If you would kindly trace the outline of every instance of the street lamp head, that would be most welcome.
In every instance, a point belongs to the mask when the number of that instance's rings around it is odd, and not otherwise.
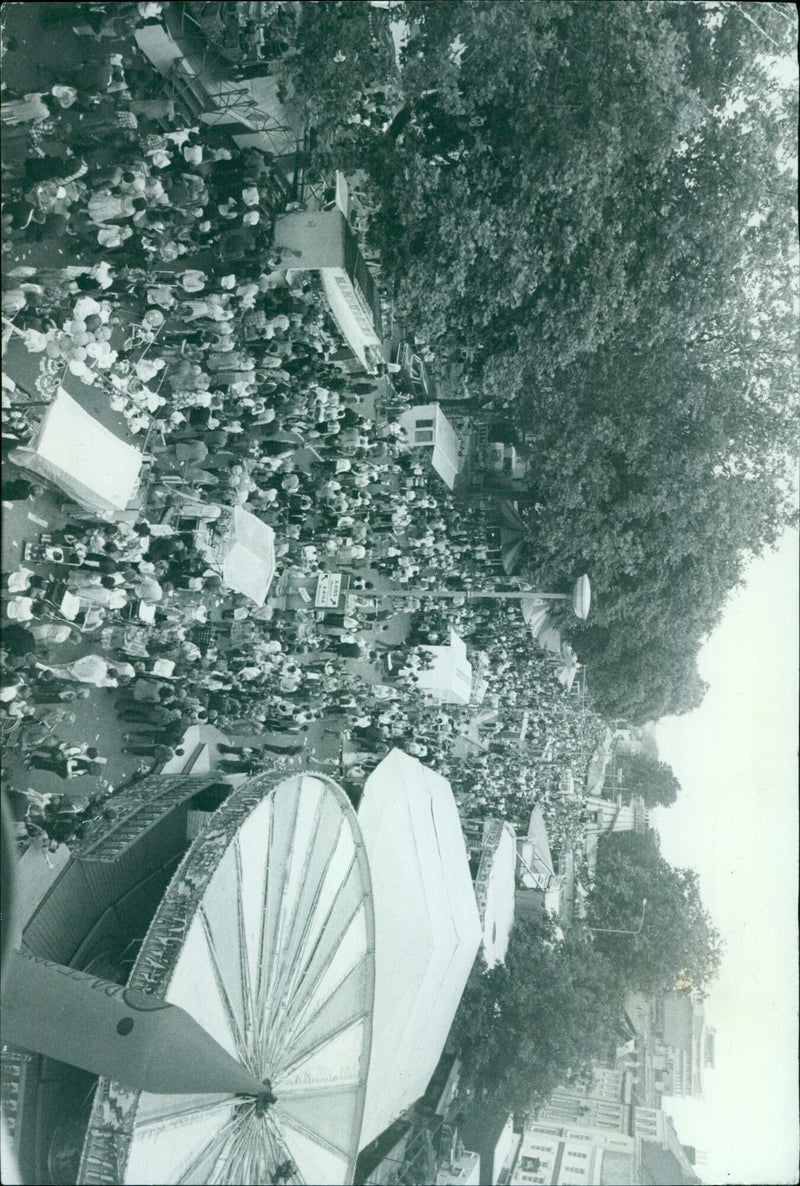
[[[575,614],[579,619],[584,620],[587,618],[591,603],[591,589],[588,575],[584,574],[575,583],[573,589],[572,600],[573,610]]]

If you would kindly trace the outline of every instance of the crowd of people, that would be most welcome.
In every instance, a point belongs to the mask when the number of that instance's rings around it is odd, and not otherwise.
[[[187,729],[213,725],[225,739],[214,750],[221,771],[244,773],[299,759],[337,772],[353,795],[391,746],[401,747],[449,776],[465,815],[499,815],[524,827],[534,802],[543,801],[555,844],[571,842],[581,822],[580,797],[563,793],[564,769],[581,784],[599,722],[558,686],[550,662],[536,653],[516,610],[470,602],[434,611],[425,591],[474,587],[503,578],[487,517],[460,504],[404,440],[399,415],[410,400],[394,389],[395,368],[376,358],[375,375],[355,371],[329,317],[320,285],[272,243],[275,217],[290,205],[285,179],[265,152],[242,148],[201,123],[184,122],[172,101],[136,98],[142,64],[130,34],[140,22],[158,20],[160,5],[119,4],[87,26],[90,70],[54,82],[48,93],[3,96],[3,121],[14,141],[4,160],[4,342],[33,370],[32,391],[17,375],[3,378],[3,460],[23,460],[46,405],[72,382],[102,402],[105,414],[144,454],[145,466],[135,508],[111,521],[62,497],[57,519],[5,580],[2,695],[6,733],[20,741],[26,766],[68,780],[101,774],[107,755],[65,737],[26,741],[26,728],[65,702],[109,699],[124,730],[122,751],[155,770],[184,757]],[[221,572],[197,545],[199,531],[218,531],[233,507],[245,508],[274,529],[282,590],[326,570],[346,573],[351,581],[345,612],[317,610],[302,599],[275,595],[259,606],[225,585]],[[416,683],[430,644],[445,641],[451,626],[486,659],[486,701],[498,711],[484,739],[467,739],[468,711],[426,701]],[[68,796],[45,801],[31,793],[29,835],[64,835]],[[8,469],[3,501],[36,501],[43,487],[23,470]],[[399,655],[381,636],[397,626],[399,613],[409,634]],[[523,708],[531,719],[524,745],[508,745]],[[76,798],[75,829],[84,826],[93,806]]]

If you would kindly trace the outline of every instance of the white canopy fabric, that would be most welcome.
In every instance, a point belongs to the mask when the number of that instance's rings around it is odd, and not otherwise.
[[[547,603],[536,596],[521,599],[520,603],[523,619],[528,626],[533,637],[537,638],[539,633],[547,624],[548,620]]]
[[[432,463],[435,470],[449,488],[453,489],[459,469],[459,437],[445,415],[437,405]]]
[[[555,873],[544,816],[540,805],[536,805],[532,810],[526,837],[520,843],[520,851],[527,868],[523,866],[521,872],[523,884],[529,888],[543,888],[555,877]]]
[[[288,1183],[346,1184],[352,1181],[361,1128],[370,1050],[374,979],[374,916],[368,863],[356,815],[343,792],[327,779],[297,774],[272,788],[268,775],[245,784],[210,819],[177,870],[143,942],[129,984],[186,1010],[218,1043],[268,1087],[273,1098],[263,1101],[231,1094],[167,1095],[132,1091],[102,1078],[98,1083],[79,1174],[82,1183],[184,1183],[257,1184],[273,1181],[277,1165],[291,1161],[296,1168]]]
[[[561,661],[556,668],[556,676],[559,682],[568,692],[572,689],[577,673],[579,665],[577,657],[575,653],[567,643],[563,643],[561,649]]]
[[[459,470],[459,436],[437,402],[421,405],[417,405],[400,415],[400,422],[407,434],[408,442],[411,447],[432,447],[431,462],[435,470],[449,488],[453,489]],[[422,425],[417,426],[419,421],[424,421],[424,430]]]
[[[467,657],[466,644],[451,628],[450,633],[450,643],[446,646],[430,646],[422,648],[433,656],[434,661],[432,666],[418,675],[417,682],[420,688],[431,693],[444,703],[469,704],[472,693],[472,667]]]
[[[55,399],[46,412],[39,429],[31,445],[14,451],[14,461],[55,484],[69,496],[86,509],[106,514],[125,510],[134,496],[142,463],[142,454],[138,449],[122,441],[86,411],[63,388],[59,388]]]
[[[210,526],[202,528],[198,540],[198,546],[208,560],[217,565],[226,586],[248,597],[258,605],[264,603],[275,572],[274,530],[254,515],[240,507],[235,507],[231,513],[225,513]]]
[[[482,938],[482,933],[457,806],[447,780],[395,748],[367,778],[358,817],[371,871],[375,916],[375,997],[372,1050],[360,1147],[369,1144],[424,1092],[439,1059]]]
[[[475,891],[483,932],[483,952],[487,965],[491,967],[505,959],[515,914],[516,836],[513,827],[500,821],[489,821],[490,832],[484,831],[484,848],[475,885]]]

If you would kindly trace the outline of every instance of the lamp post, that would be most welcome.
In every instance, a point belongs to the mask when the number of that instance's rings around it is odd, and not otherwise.
[[[636,929],[599,928],[586,927],[586,929],[593,933],[610,933],[632,935],[638,935],[642,929],[647,901],[645,897],[642,901],[642,911],[640,920]]]
[[[531,590],[513,591],[462,589],[464,590],[433,590],[425,588],[412,588],[374,592],[370,596],[433,598],[437,599],[492,600],[524,600],[529,598],[543,600],[572,600],[573,609],[577,617],[583,620],[588,616],[591,599],[591,590],[588,576],[584,574],[576,581],[571,593],[548,593]]]

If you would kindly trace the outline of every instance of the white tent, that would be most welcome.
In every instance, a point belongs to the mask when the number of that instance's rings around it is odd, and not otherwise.
[[[545,910],[558,915],[560,911],[562,888],[552,858],[546,824],[541,806],[537,804],[531,814],[526,838],[519,839],[518,847],[523,885],[527,888],[539,889],[545,892]]]
[[[431,693],[444,703],[469,704],[472,692],[472,667],[467,657],[466,646],[463,640],[451,628],[450,633],[450,643],[446,646],[429,646],[421,648],[433,656],[433,666],[418,674],[417,683],[420,688]]]
[[[366,1146],[424,1092],[439,1059],[481,940],[481,929],[458,812],[448,781],[395,748],[367,779],[358,815],[371,873],[375,915],[375,996],[372,1049],[360,1146]]]
[[[515,873],[517,860],[516,837],[514,830],[509,824],[494,820],[489,822],[484,831],[484,846],[475,883],[475,891],[483,932],[483,952],[487,965],[491,967],[504,960],[515,916]]]
[[[232,512],[222,514],[219,519],[203,526],[198,533],[197,544],[204,556],[219,568],[225,586],[243,594],[260,606],[264,603],[275,572],[274,530],[254,515],[240,507],[235,507]]]
[[[59,388],[55,399],[48,409],[30,446],[15,450],[12,456],[14,461],[53,483],[86,509],[102,513],[125,510],[133,498],[141,470],[142,454],[138,449],[122,441],[86,411],[63,388]]]
[[[459,470],[459,437],[437,402],[423,405],[417,405],[401,415],[399,419],[406,435],[406,443],[411,447],[432,447],[431,463],[448,488],[453,489]]]

